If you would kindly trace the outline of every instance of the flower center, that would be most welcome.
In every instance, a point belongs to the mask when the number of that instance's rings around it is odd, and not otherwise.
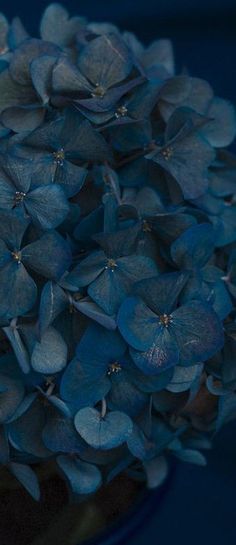
[[[151,226],[149,224],[145,219],[142,224],[142,230],[145,232],[151,232],[152,230]]]
[[[117,374],[121,372],[122,368],[120,364],[118,362],[114,362],[110,364],[108,368],[107,375],[109,376],[113,374]]]
[[[171,315],[164,314],[159,317],[159,325],[161,325],[165,327],[169,327],[170,323],[174,320],[173,319],[172,315]]]
[[[15,261],[19,264],[21,263],[21,252],[19,251],[14,251],[13,253],[12,251],[12,256]]]
[[[171,147],[167,147],[163,149],[162,148],[161,153],[162,155],[166,161],[168,161],[172,155],[173,153],[173,149]]]
[[[63,148],[62,148],[55,152],[53,152],[53,154],[54,160],[57,165],[62,166],[65,159],[65,153]]]
[[[123,117],[127,115],[128,111],[127,107],[124,105],[123,105],[119,107],[116,112],[115,115],[116,118]]]
[[[117,264],[115,260],[113,259],[109,259],[108,258],[107,263],[105,266],[106,271],[107,269],[111,269],[111,270],[113,273],[116,266],[117,268]]]
[[[24,199],[26,195],[26,193],[18,191],[15,192],[14,205],[16,206],[20,205]]]
[[[92,94],[92,97],[95,98],[97,97],[102,98],[104,97],[106,92],[105,88],[97,83],[96,84],[95,88]]]
[[[0,49],[0,55],[2,55],[6,54],[9,50],[7,46],[6,45],[1,48]]]

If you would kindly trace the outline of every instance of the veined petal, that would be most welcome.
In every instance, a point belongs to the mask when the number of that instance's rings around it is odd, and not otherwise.
[[[28,193],[24,200],[24,203],[27,211],[34,221],[45,230],[54,228],[61,224],[66,217],[69,211],[69,206],[63,190],[59,185],[53,184],[49,185],[46,185],[39,187]]]
[[[130,353],[135,363],[144,374],[156,375],[177,364],[179,360],[179,353],[178,346],[172,333],[170,328],[160,326],[156,328],[155,336],[153,342],[146,351],[138,351],[131,348]]]
[[[140,298],[136,297],[128,297],[122,304],[118,314],[117,323],[122,335],[129,345],[138,350],[143,351],[148,350],[154,341],[156,333],[159,327],[159,323],[158,316],[152,312]]]
[[[190,365],[201,361],[205,361],[212,356],[222,348],[224,342],[223,329],[220,321],[213,309],[202,302],[192,301],[180,307],[173,313],[173,321],[171,325],[172,330],[179,348],[181,362]]]
[[[36,300],[37,294],[37,286],[31,277],[30,277],[22,263],[18,263],[12,259],[4,268],[0,270],[0,315],[8,319],[23,315],[32,308]]]

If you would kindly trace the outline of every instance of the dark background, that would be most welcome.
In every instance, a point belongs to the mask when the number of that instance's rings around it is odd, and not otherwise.
[[[227,98],[236,103],[236,0],[162,0],[67,0],[64,4],[71,13],[83,15],[94,21],[110,21],[118,25],[123,29],[134,31],[146,44],[157,37],[170,37],[173,41],[176,53],[176,66],[179,71],[185,66],[192,75],[205,78],[211,83],[217,95]],[[146,543],[157,545],[235,545],[236,541],[236,426],[231,424],[216,438],[214,450],[208,455],[209,463],[206,469],[186,464],[179,464],[170,488],[156,515],[139,534],[129,541],[129,545],[142,545]],[[17,14],[21,17],[28,31],[36,35],[38,22],[41,14],[48,2],[44,0],[21,1],[1,0],[0,9],[10,18]]]

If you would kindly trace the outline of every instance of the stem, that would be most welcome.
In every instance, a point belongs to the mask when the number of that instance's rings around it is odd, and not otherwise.
[[[16,328],[16,324],[17,324],[18,317],[16,317],[12,319],[10,323],[10,327],[14,329]]]
[[[106,414],[107,409],[107,405],[106,400],[104,397],[102,400],[101,416],[101,418],[104,418]]]
[[[120,205],[121,203],[121,199],[119,194],[117,190],[116,183],[111,172],[108,171],[108,164],[109,163],[105,162],[106,172],[107,180],[108,178],[111,187],[116,198],[118,204]]]

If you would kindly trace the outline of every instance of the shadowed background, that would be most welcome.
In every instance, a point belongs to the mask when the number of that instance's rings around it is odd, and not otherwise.
[[[236,0],[163,0],[67,0],[64,4],[71,13],[85,16],[92,20],[113,22],[121,28],[135,32],[141,40],[147,43],[158,37],[171,37],[176,53],[176,64],[178,71],[185,67],[193,75],[207,79],[213,87],[216,94],[229,99],[236,104]],[[234,545],[236,540],[235,504],[236,492],[236,424],[231,424],[216,438],[214,451],[208,455],[209,463],[207,468],[200,468],[180,463],[171,487],[157,516],[139,534],[129,541],[129,545],[142,545],[148,542],[154,545],[196,545],[200,542],[204,545]],[[49,2],[41,0],[35,2],[6,0],[1,0],[0,9],[10,18],[17,14],[21,17],[28,31],[36,35],[39,18],[43,10]]]

